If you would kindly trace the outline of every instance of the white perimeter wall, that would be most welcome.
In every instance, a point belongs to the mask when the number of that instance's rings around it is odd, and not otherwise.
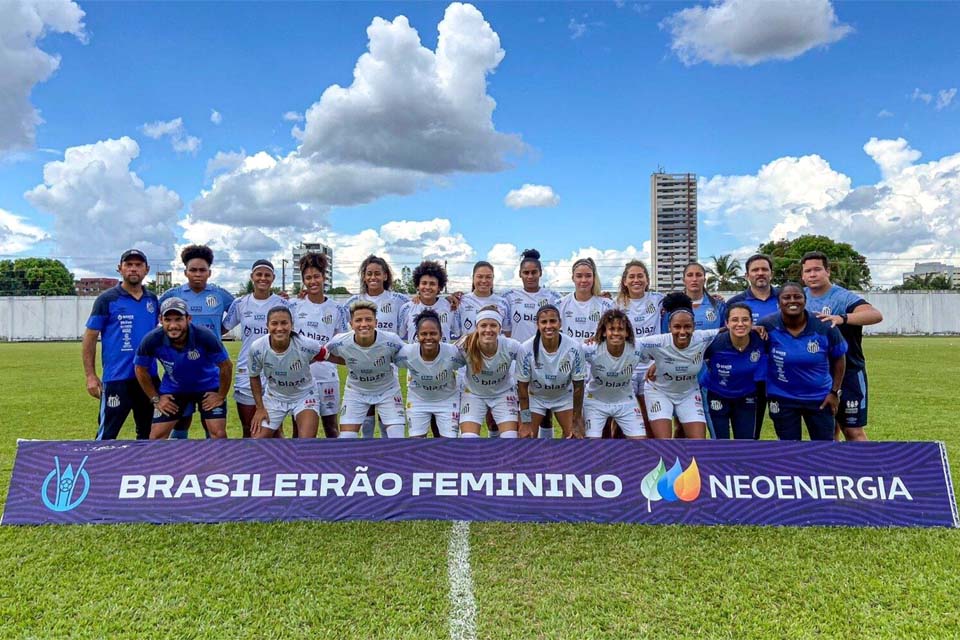
[[[0,341],[76,340],[82,337],[95,297],[65,296],[61,297],[0,297]],[[877,325],[865,328],[865,333],[903,335],[960,334],[960,292],[887,292],[862,294],[884,314],[884,321]]]

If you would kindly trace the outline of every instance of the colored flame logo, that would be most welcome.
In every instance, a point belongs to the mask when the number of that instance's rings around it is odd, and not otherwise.
[[[661,457],[656,467],[643,477],[641,484],[641,493],[648,501],[647,505],[649,513],[651,509],[651,503],[663,500],[670,502],[679,501],[690,502],[696,500],[699,496],[701,488],[700,474],[695,458],[692,458],[690,463],[686,470],[682,469],[678,458],[669,470],[667,470]]]

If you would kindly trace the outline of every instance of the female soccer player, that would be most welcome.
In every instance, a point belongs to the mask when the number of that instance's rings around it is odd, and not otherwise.
[[[406,414],[410,437],[425,437],[432,421],[437,425],[438,431],[442,437],[455,438],[458,434],[460,395],[456,381],[456,371],[467,364],[458,347],[442,341],[442,321],[437,311],[426,309],[413,319],[416,341],[403,347],[397,356],[397,365],[406,368],[408,388]]]
[[[704,352],[718,333],[718,329],[694,330],[694,315],[689,299],[683,293],[672,293],[664,299],[664,308],[672,309],[667,317],[667,322],[670,333],[648,336],[638,340],[638,346],[645,358],[654,360],[655,374],[648,375],[644,396],[652,434],[656,438],[669,438],[671,434],[671,423],[675,413],[679,420],[681,432],[687,438],[703,439],[706,434],[706,425],[698,376],[702,365]],[[680,299],[682,304],[674,305]]]
[[[499,428],[501,438],[516,438],[518,427],[518,404],[514,379],[511,373],[511,367],[520,348],[520,343],[501,334],[502,318],[497,307],[492,305],[480,310],[476,317],[476,329],[466,337],[461,348],[467,364],[467,372],[460,407],[460,428],[462,438],[479,437],[481,425],[488,410]]]
[[[702,264],[694,261],[685,266],[683,275],[684,293],[690,298],[693,309],[696,330],[709,329],[717,329],[724,326],[725,306],[723,302],[716,299],[705,291],[706,271]]]
[[[635,342],[634,331],[626,314],[621,309],[609,309],[601,316],[592,342],[583,347],[585,360],[591,367],[584,408],[586,438],[601,438],[608,420],[615,420],[627,439],[642,439],[646,434],[641,412],[633,392],[631,382],[634,370],[643,357]]]
[[[601,287],[596,266],[592,258],[581,258],[574,262],[572,269],[572,277],[575,288],[574,292],[563,296],[558,305],[564,334],[581,343],[585,340],[595,336],[601,316],[614,306],[612,301],[601,296]]]
[[[271,308],[267,314],[267,324],[268,334],[259,338],[252,344],[248,355],[250,386],[256,406],[255,412],[251,420],[251,435],[255,438],[279,437],[284,419],[289,415],[293,416],[299,437],[306,438],[316,437],[319,423],[315,383],[311,373],[310,364],[315,360],[322,360],[325,354],[323,346],[317,341],[294,333],[292,313],[286,305]]]
[[[458,308],[461,322],[460,335],[465,336],[476,328],[478,312],[485,307],[491,305],[495,306],[502,319],[502,331],[505,335],[510,336],[509,305],[503,297],[493,292],[494,284],[494,270],[492,265],[485,261],[479,261],[473,267],[471,292],[462,296]]]
[[[398,335],[408,342],[414,342],[417,335],[415,318],[425,310],[435,311],[441,324],[441,336],[444,343],[456,340],[460,334],[460,320],[459,311],[454,309],[449,299],[439,297],[447,283],[447,274],[442,265],[435,261],[422,261],[412,272],[412,279],[417,290],[418,302],[408,301],[401,307],[399,321],[400,328]]]
[[[409,300],[406,295],[390,290],[393,284],[392,270],[384,259],[374,255],[370,255],[362,261],[359,271],[362,292],[349,298],[342,306],[340,325],[340,332],[347,332],[350,328],[350,308],[356,301],[369,301],[374,303],[376,310],[376,329],[397,334],[400,329],[400,309]],[[375,417],[372,410],[362,422],[362,437],[373,438],[375,431]],[[384,436],[382,417],[381,415],[381,436]]]
[[[271,291],[275,276],[274,267],[270,261],[262,259],[254,262],[251,269],[250,279],[253,285],[253,292],[233,300],[223,320],[223,326],[227,331],[241,325],[241,348],[237,359],[236,378],[234,385],[234,396],[244,438],[250,438],[251,421],[256,411],[256,405],[249,382],[248,361],[250,347],[254,341],[267,334],[267,312],[275,307],[288,305],[285,300]]]
[[[649,291],[649,273],[645,264],[638,259],[627,262],[621,276],[616,306],[625,311],[629,318],[637,339],[660,333],[661,317],[661,304],[664,297],[662,293]],[[632,382],[633,390],[642,413],[645,425],[650,425],[643,397],[646,374],[650,364],[642,361],[635,370]]]
[[[310,252],[301,257],[298,265],[306,295],[291,304],[297,334],[316,340],[322,345],[326,345],[338,332],[338,323],[343,310],[336,302],[326,297],[324,292],[327,257],[324,253]],[[340,406],[340,383],[337,366],[329,362],[315,362],[310,366],[317,388],[318,409],[326,438],[337,438],[339,434],[338,423],[338,414]]]
[[[798,440],[802,438],[801,419],[805,422],[811,440],[832,440],[834,436],[834,423],[841,396],[841,386],[844,376],[847,344],[837,328],[820,320],[805,309],[806,296],[802,287],[796,283],[787,283],[780,288],[779,299],[780,314],[761,319],[768,332],[767,349],[766,384],[770,416],[780,440]]]
[[[727,440],[732,426],[734,439],[754,439],[758,395],[757,385],[766,373],[765,342],[753,328],[752,309],[743,302],[726,306],[726,331],[717,336],[704,353],[704,373],[700,378],[706,393],[701,398],[711,417],[717,439]]]
[[[337,335],[327,344],[328,361],[347,366],[348,375],[340,413],[340,438],[357,438],[364,419],[370,410],[375,410],[380,417],[386,436],[392,438],[403,438],[405,421],[403,399],[394,366],[397,356],[404,344],[395,333],[377,329],[377,305],[370,301],[361,300],[353,303],[349,309],[351,330]]]
[[[542,437],[542,422],[551,412],[555,414],[566,438],[583,437],[583,392],[586,373],[582,349],[576,341],[562,336],[559,311],[554,305],[544,305],[536,312],[537,331],[534,336],[522,344],[517,360],[517,376],[521,420],[520,437],[533,437],[536,432]],[[550,438],[553,434],[552,426],[548,431]]]

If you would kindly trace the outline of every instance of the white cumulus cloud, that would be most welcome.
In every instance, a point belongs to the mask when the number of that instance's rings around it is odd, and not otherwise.
[[[175,238],[173,230],[182,202],[176,193],[162,185],[147,186],[129,165],[140,153],[139,145],[128,136],[70,148],[64,152],[64,159],[47,163],[43,171],[43,183],[24,194],[31,205],[54,216],[54,237],[59,255],[68,257],[70,262],[82,270],[106,273],[115,266],[120,255],[126,248],[137,247],[144,251],[154,265],[170,258]]]
[[[551,187],[546,185],[525,184],[520,188],[509,191],[504,200],[505,205],[514,209],[537,207],[554,207],[558,205],[560,200]]]
[[[181,117],[167,121],[158,121],[151,123],[145,123],[140,127],[143,134],[153,139],[159,139],[165,137],[169,138],[173,149],[178,153],[188,153],[195,154],[200,147],[202,141],[197,137],[188,134]]]
[[[36,127],[43,122],[39,112],[30,102],[30,95],[35,85],[48,79],[59,67],[61,59],[40,49],[36,44],[49,32],[72,34],[82,41],[86,41],[84,13],[75,2],[64,0],[6,0],[0,4],[0,153],[14,150],[34,148],[36,138]]]
[[[672,37],[671,48],[684,64],[689,65],[705,62],[716,64],[754,65],[769,60],[791,60],[814,48],[825,46],[840,40],[853,31],[851,27],[839,22],[830,0],[717,0],[708,6],[696,6],[678,11],[661,23],[661,28],[669,30]]]
[[[0,208],[0,254],[15,254],[27,250],[42,241],[48,239],[47,233],[42,229],[29,223],[24,218]]]
[[[213,124],[217,125],[221,124],[223,119],[222,115],[219,111],[215,109],[211,109],[210,120]]]

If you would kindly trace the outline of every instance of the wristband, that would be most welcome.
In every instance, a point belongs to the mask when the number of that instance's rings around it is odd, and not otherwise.
[[[527,409],[521,409],[520,412],[521,421],[524,423],[528,423],[532,422],[532,414],[531,410]]]

